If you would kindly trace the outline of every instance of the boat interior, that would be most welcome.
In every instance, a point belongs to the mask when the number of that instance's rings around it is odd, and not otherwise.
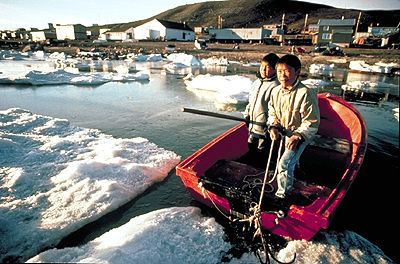
[[[272,181],[275,171],[276,164],[278,156],[278,148],[279,141],[275,143],[269,168],[266,187],[265,187],[262,210],[266,211],[275,210],[280,210],[287,211],[292,204],[300,206],[307,206],[311,204],[319,197],[328,197],[332,191],[339,182],[349,164],[351,156],[351,146],[350,141],[342,138],[334,138],[317,134],[309,145],[305,149],[295,170],[295,178],[291,192],[284,201],[275,199],[275,193],[277,189],[276,179]],[[252,163],[252,158],[247,153],[235,160],[219,160],[205,172],[204,176],[198,177],[206,189],[220,196],[228,199],[232,210],[243,214],[247,213],[252,202],[258,203],[265,174],[266,167],[257,166]]]

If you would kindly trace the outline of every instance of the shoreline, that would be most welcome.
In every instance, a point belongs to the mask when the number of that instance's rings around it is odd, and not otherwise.
[[[260,43],[253,44],[245,43],[239,44],[239,50],[235,44],[208,43],[208,48],[205,50],[199,50],[195,48],[193,42],[147,42],[120,43],[116,42],[98,43],[71,43],[66,46],[44,46],[43,50],[47,52],[64,52],[70,55],[75,55],[80,51],[96,51],[105,53],[111,56],[125,55],[129,53],[158,54],[165,55],[171,53],[166,51],[165,47],[168,45],[175,45],[175,53],[184,53],[198,57],[199,59],[212,58],[212,57],[219,58],[224,57],[230,61],[237,61],[243,63],[259,62],[265,55],[272,52],[280,56],[290,53],[290,46],[282,46],[259,44]],[[300,59],[305,66],[315,63],[332,63],[347,64],[351,61],[358,60],[362,60],[369,64],[373,64],[377,62],[390,63],[398,63],[400,58],[399,50],[387,49],[348,48],[342,48],[345,56],[329,56],[309,53],[316,47],[312,46],[301,46],[307,52],[303,53],[295,53]]]

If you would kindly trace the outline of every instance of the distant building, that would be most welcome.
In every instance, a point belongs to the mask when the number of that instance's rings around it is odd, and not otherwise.
[[[32,41],[36,42],[40,41],[51,40],[57,39],[56,33],[54,29],[47,29],[43,30],[31,31]]]
[[[134,38],[138,40],[167,40],[190,41],[194,41],[195,37],[194,31],[185,23],[180,23],[162,20],[160,19],[154,19],[150,21],[138,26],[134,30]]]
[[[271,29],[265,29],[261,27],[259,28],[232,28],[212,29],[208,29],[210,41],[227,42],[234,42],[238,43],[243,42],[261,42],[265,39],[271,37],[273,30]]]
[[[125,25],[121,27],[115,27],[117,28],[110,29],[104,32],[104,29],[101,29],[100,32],[100,39],[107,40],[112,40],[116,41],[120,40],[121,41],[129,39],[134,39],[134,27]]]
[[[317,44],[324,44],[333,43],[339,45],[348,47],[352,43],[353,39],[353,29],[356,23],[356,19],[320,19],[318,23],[319,28],[318,31],[318,37]]]
[[[368,34],[369,32],[372,36],[377,37],[388,36],[393,35],[399,33],[399,28],[397,27],[384,27],[374,26],[376,27],[371,26],[369,27],[368,28]]]
[[[57,25],[55,26],[57,39],[60,40],[86,40],[87,38],[86,31],[86,27],[80,24],[71,24],[67,25]]]

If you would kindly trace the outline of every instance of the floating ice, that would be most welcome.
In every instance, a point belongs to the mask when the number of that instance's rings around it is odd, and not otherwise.
[[[196,90],[212,92],[212,99],[214,99],[221,103],[235,104],[248,101],[248,95],[253,81],[249,78],[237,75],[227,76],[218,76],[207,74],[205,75],[199,75],[193,78],[188,78],[185,82],[187,89],[191,91],[196,92]]]
[[[395,63],[387,63],[379,62],[372,65],[369,64],[364,61],[350,61],[349,66],[350,69],[358,71],[367,72],[386,73],[392,73],[393,68],[399,68],[400,66],[399,64]]]
[[[80,247],[48,250],[32,258],[27,262],[51,262],[114,263],[217,263],[225,262],[234,263],[259,264],[258,260],[253,253],[245,253],[238,259],[233,257],[229,252],[231,245],[223,240],[224,234],[222,227],[211,218],[201,216],[199,209],[191,207],[181,208],[174,207],[151,212],[131,219],[127,224],[111,230],[103,235]],[[321,263],[392,263],[390,259],[377,247],[360,236],[352,232],[337,233],[333,232],[322,232],[319,238],[313,241],[296,240],[289,243],[277,253],[277,259],[283,262],[289,262],[296,252],[296,264]],[[272,259],[270,263],[276,263]]]
[[[328,83],[322,80],[318,79],[308,79],[300,81],[307,86],[313,88],[320,88],[328,85]]]
[[[398,85],[380,82],[362,81],[354,81],[345,84],[341,86],[342,90],[348,90],[353,91],[355,90],[375,92],[380,91],[384,92],[385,91],[398,89]]]
[[[142,61],[140,62],[148,61],[153,62],[158,61],[162,61],[163,59],[162,55],[160,54],[154,54],[146,55],[139,53],[141,54],[137,54],[131,53],[129,54],[127,54],[127,61]]]
[[[328,74],[334,70],[335,68],[334,64],[329,65],[323,64],[311,64],[309,68],[309,72],[313,74],[320,74],[324,75]]]
[[[113,81],[140,81],[149,80],[150,76],[144,73],[131,73],[132,69],[126,66],[121,65],[114,68],[117,73],[97,72],[89,72],[85,73],[79,72],[78,68],[71,67],[67,67],[63,69],[55,69],[46,63],[40,70],[35,70],[23,69],[15,72],[11,71],[0,73],[0,84],[14,84],[37,85],[62,85],[66,84],[85,85],[98,85]],[[3,68],[0,64],[0,69]]]
[[[229,63],[227,59],[228,58],[223,57],[219,58],[212,57],[214,58],[201,59],[201,64],[205,66],[214,65],[227,66]]]
[[[199,208],[190,207],[182,208],[175,207],[151,212],[131,219],[128,223],[118,228],[112,230],[95,239],[87,244],[80,247],[48,250],[27,261],[30,262],[63,262],[104,263],[203,263],[216,263],[220,262],[222,253],[227,251],[230,247],[229,243],[223,241],[224,234],[223,228],[215,222],[214,218],[202,217]]]
[[[180,159],[175,153],[163,149],[143,138],[118,139],[95,130],[70,126],[68,121],[34,114],[22,109],[14,108],[0,111],[0,235],[0,262],[25,260],[48,247],[53,247],[64,237],[88,223],[93,221],[131,200],[154,183],[163,180]]]
[[[167,59],[176,64],[179,64],[187,66],[199,66],[201,65],[201,61],[199,59],[192,55],[190,55],[183,53],[174,53],[167,56]]]

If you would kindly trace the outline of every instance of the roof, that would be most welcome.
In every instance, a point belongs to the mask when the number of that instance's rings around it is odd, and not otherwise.
[[[157,19],[161,24],[167,28],[173,29],[177,29],[184,30],[193,31],[193,29],[189,27],[186,23],[181,23],[169,21],[158,19]]]
[[[356,19],[321,19],[318,21],[318,25],[337,26],[354,26],[356,23]]]

